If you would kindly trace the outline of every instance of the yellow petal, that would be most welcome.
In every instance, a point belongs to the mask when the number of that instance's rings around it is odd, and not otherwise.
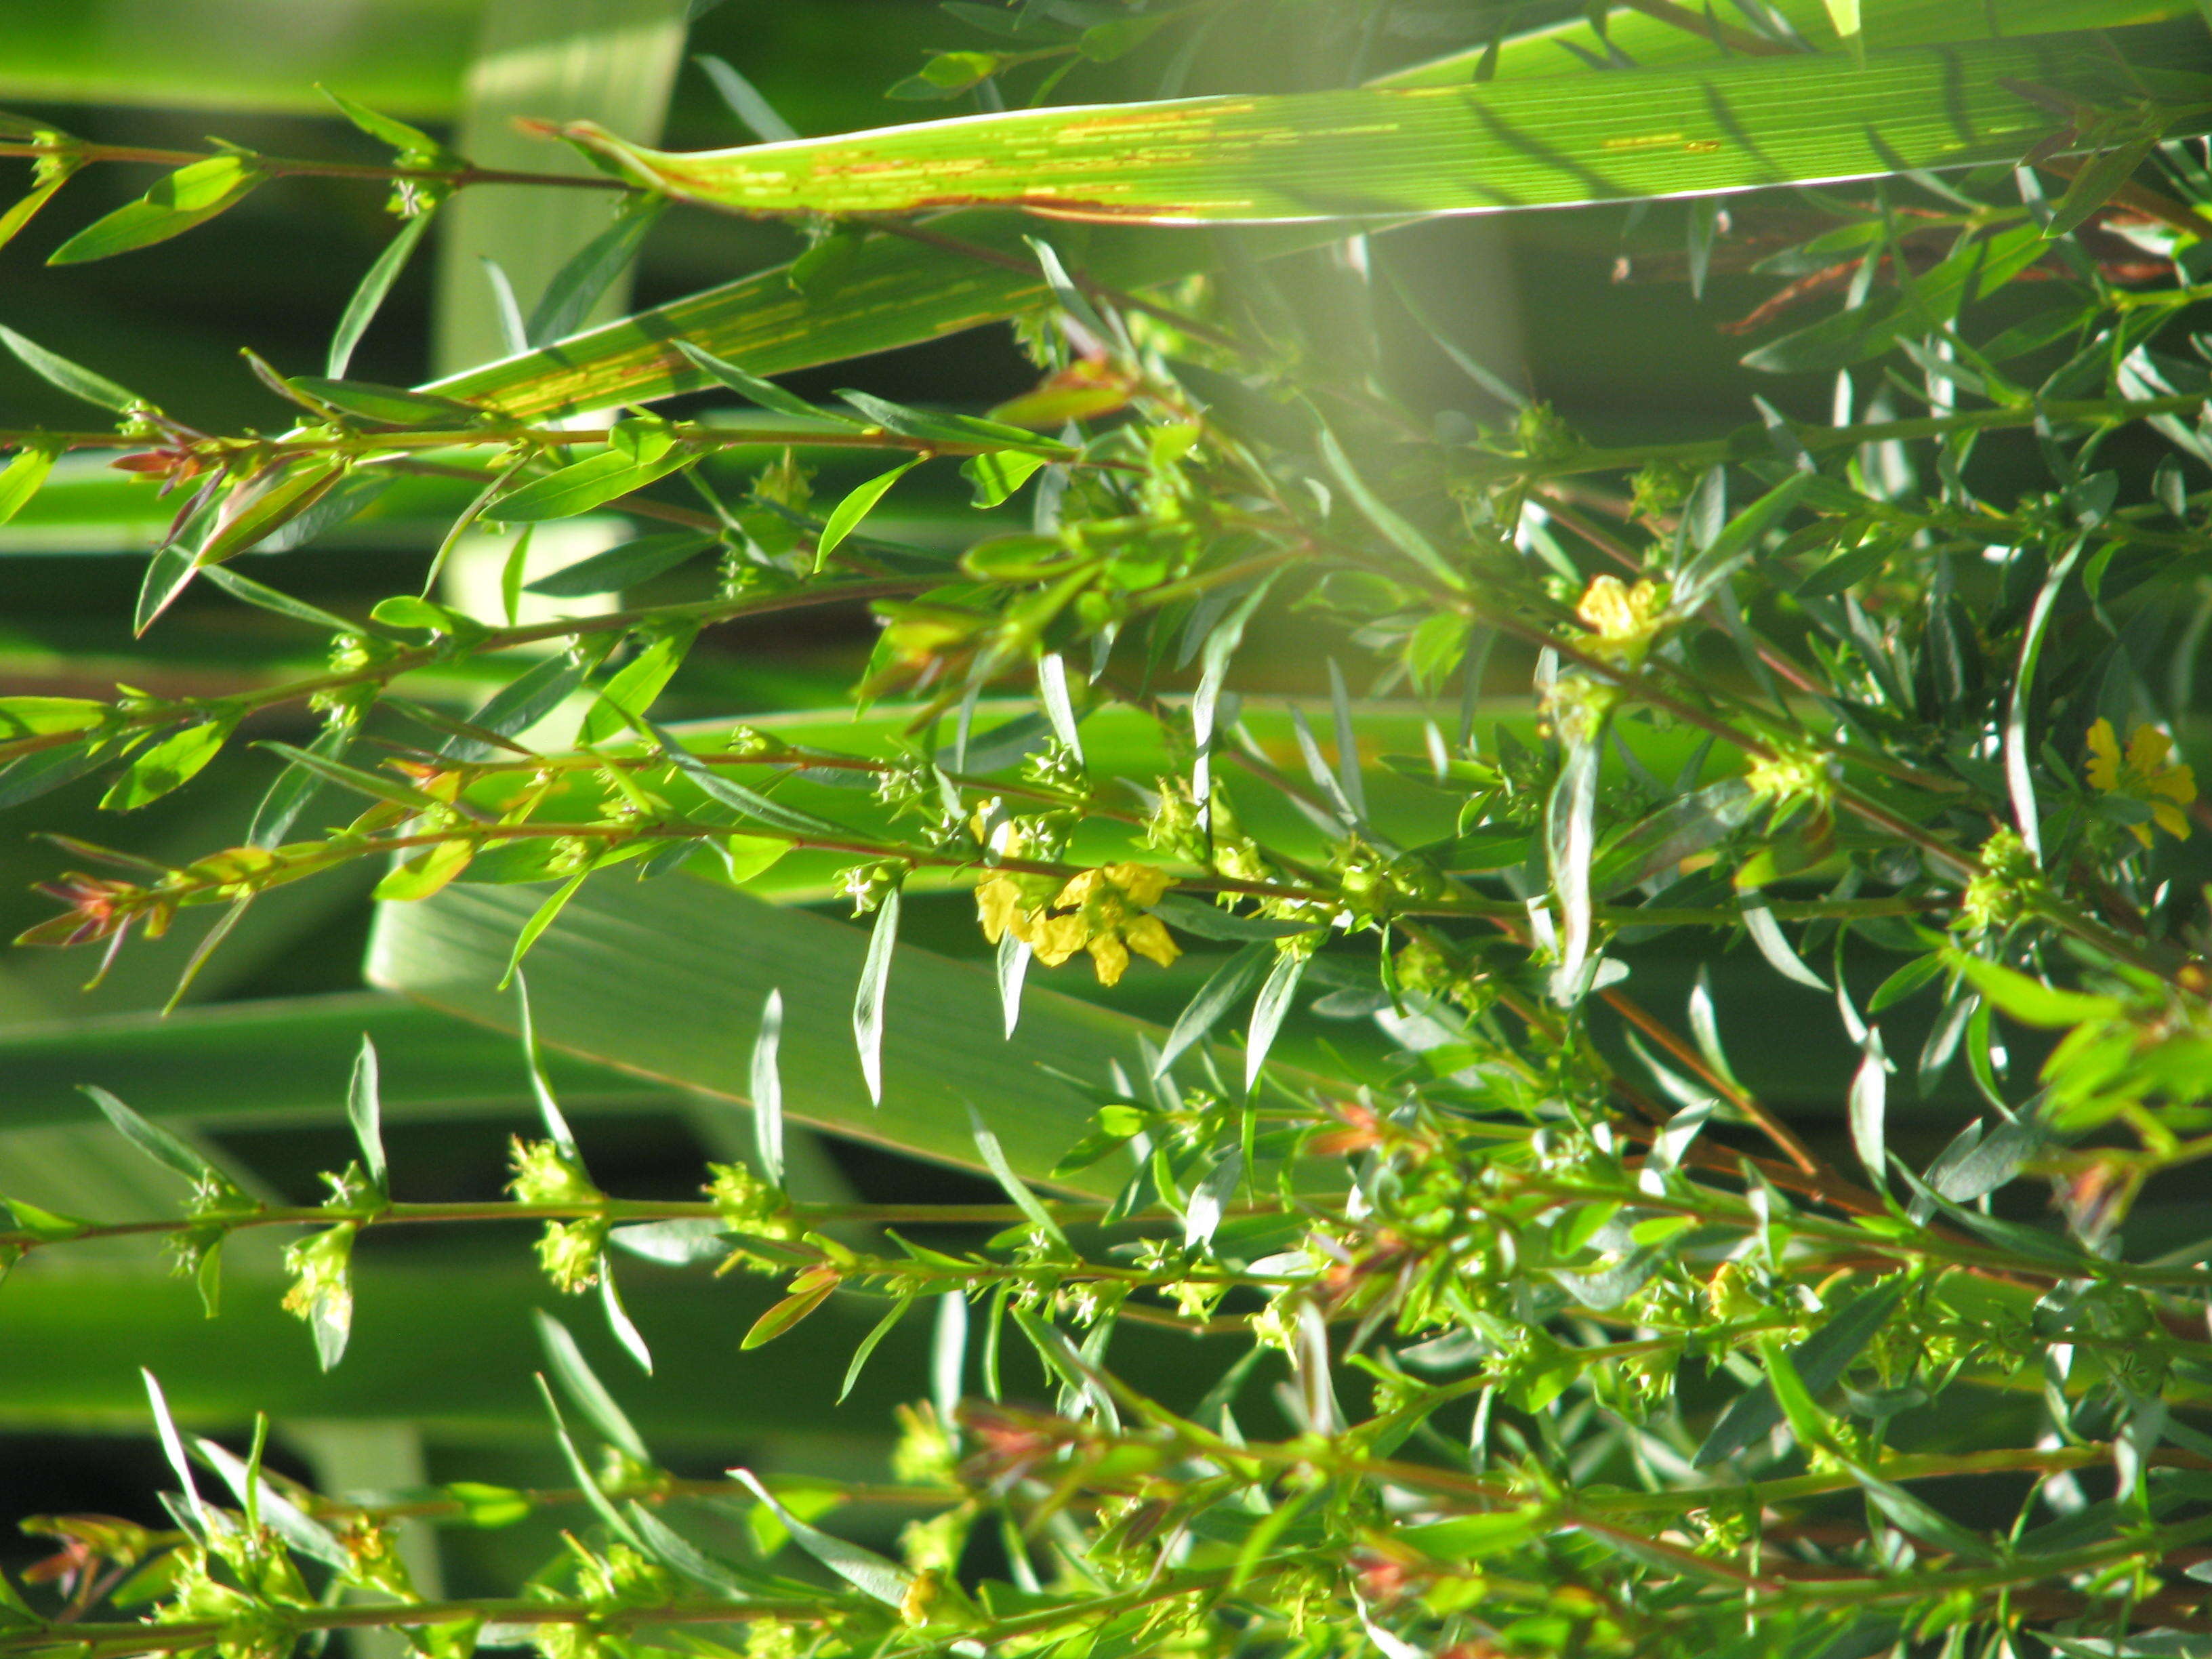
[[[1083,948],[1085,942],[1083,923],[1079,916],[1068,915],[1046,920],[1034,929],[1029,940],[1038,960],[1048,967],[1056,967]]]
[[[1147,915],[1137,919],[1123,928],[1123,935],[1130,949],[1163,967],[1171,966],[1182,952],[1166,928],[1157,918]]]
[[[2144,847],[2148,848],[2152,845],[2153,836],[2150,825],[2141,823],[2129,825],[2130,830]]]
[[[2165,797],[2180,805],[2187,805],[2197,799],[2197,789],[2191,768],[2185,764],[2168,766],[2145,782],[2148,793]]]
[[[2137,726],[2130,735],[2126,759],[2130,769],[2140,775],[2148,776],[2159,769],[2171,749],[2171,739],[2155,726],[2146,723]]]
[[[1139,908],[1149,908],[1164,896],[1171,883],[1167,874],[1158,867],[1145,864],[1121,863],[1107,866],[1103,873]]]
[[[995,945],[1010,928],[1019,937],[1018,916],[1022,896],[1013,882],[1000,875],[979,883],[975,891],[979,920],[988,939]]]
[[[2118,786],[2119,751],[2116,735],[2109,720],[2101,717],[2088,729],[2087,742],[2091,755],[2087,765],[2087,777],[2094,787],[2103,792],[2111,792]]]
[[[1102,872],[1097,870],[1087,870],[1071,879],[1053,900],[1054,908],[1067,908],[1079,907],[1097,890],[1102,882]]]
[[[1117,935],[1108,932],[1093,938],[1088,945],[1098,981],[1103,986],[1111,987],[1116,984],[1125,973],[1129,962],[1129,952]]]
[[[2186,840],[2190,837],[2191,827],[2188,820],[2177,807],[2161,801],[2154,804],[2152,808],[2154,821],[2169,834],[2180,840]]]

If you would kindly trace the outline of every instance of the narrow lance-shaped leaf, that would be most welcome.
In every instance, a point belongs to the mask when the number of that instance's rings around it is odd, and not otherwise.
[[[732,113],[763,143],[794,141],[799,135],[743,76],[719,56],[695,53],[692,61],[701,68]],[[690,15],[695,19],[720,0],[691,0]]]
[[[195,1436],[191,1449],[229,1486],[243,1507],[256,1514],[294,1550],[341,1571],[349,1571],[355,1564],[341,1542],[330,1530],[301,1510],[273,1485],[260,1478],[260,1473],[216,1441]]]
[[[894,1329],[913,1306],[915,1297],[910,1295],[898,1299],[870,1331],[856,1349],[848,1368],[836,1402],[842,1405],[861,1375],[866,1362],[880,1342]]]
[[[1284,1022],[1294,1005],[1297,989],[1310,957],[1304,951],[1285,950],[1278,953],[1274,963],[1256,999],[1248,1034],[1245,1059],[1245,1087],[1248,1092],[1256,1086],[1268,1053]]]
[[[498,988],[503,989],[514,980],[526,955],[536,942],[553,923],[592,872],[588,868],[576,872],[545,898],[519,930]]]
[[[379,1193],[389,1195],[389,1176],[381,1130],[381,1101],[379,1055],[371,1038],[364,1033],[350,1077],[348,1097],[348,1116],[362,1156],[363,1168]]]
[[[706,350],[688,339],[674,340],[675,349],[713,380],[734,391],[766,410],[804,421],[817,420],[856,430],[864,423],[854,417],[815,406],[804,398]]]
[[[0,325],[0,340],[24,366],[57,388],[94,405],[121,414],[148,404],[145,400],[95,374],[40,346],[13,330]]]
[[[1547,806],[1546,842],[1554,892],[1561,910],[1561,932],[1558,966],[1552,980],[1552,997],[1562,1006],[1571,1006],[1582,996],[1592,933],[1590,872],[1595,847],[1595,809],[1604,716],[1593,709],[1579,709],[1558,722],[1567,752]]]
[[[562,1391],[606,1440],[643,1465],[653,1467],[655,1460],[635,1428],[591,1367],[566,1325],[540,1310],[532,1315],[543,1347]]]
[[[625,1517],[609,1499],[573,1441],[550,1384],[541,1372],[535,1378],[544,1406],[552,1423],[556,1439],[572,1478],[592,1510],[619,1539],[649,1554]]]
[[[526,980],[518,972],[514,978],[519,1038],[531,1089],[550,1139],[570,1160],[580,1162],[575,1138],[556,1100],[544,1071],[534,1024]]]
[[[1276,953],[1270,944],[1256,941],[1244,945],[1212,974],[1181,1013],[1155,1060],[1152,1075],[1164,1077],[1176,1059],[1187,1049],[1202,1039],[1230,1011],[1266,978],[1274,965]]]
[[[807,1553],[866,1595],[895,1608],[901,1606],[912,1585],[912,1574],[876,1553],[820,1531],[795,1516],[746,1468],[732,1468],[728,1474],[745,1486],[788,1530],[792,1537]]]
[[[1332,656],[1328,661],[1337,757],[1337,775],[1341,792],[1357,817],[1366,818],[1367,810],[1354,720],[1346,682],[1336,659]]]
[[[1058,653],[1047,653],[1039,658],[1037,674],[1039,697],[1052,724],[1054,737],[1073,753],[1079,764],[1084,760],[1079,732],[1070,696],[1065,659]]]
[[[784,1184],[784,1144],[781,1081],[777,1054],[783,1024],[783,1004],[781,989],[770,990],[763,1006],[750,1060],[750,1083],[758,1173],[769,1186],[781,1191]]]
[[[861,483],[845,495],[830,513],[818,535],[813,568],[819,572],[836,549],[858,528],[861,522],[899,479],[921,463],[919,459],[908,461]]]
[[[389,243],[381,250],[350,296],[331,342],[326,358],[325,375],[332,380],[343,380],[355,350],[431,222],[431,212],[425,210],[405,221]]]
[[[81,1085],[80,1089],[125,1139],[151,1158],[197,1184],[222,1184],[222,1179],[205,1158],[170,1131],[145,1119],[107,1091],[94,1085]]]
[[[1040,1233],[1064,1252],[1068,1249],[1068,1242],[1060,1226],[1010,1165],[998,1139],[971,1105],[969,1112],[972,1137],[985,1164],[999,1184]]]
[[[1879,1030],[1868,1030],[1863,1057],[1850,1087],[1847,1114],[1854,1149],[1877,1188],[1886,1185],[1887,1162],[1885,1122],[1888,1062],[1883,1052]]]
[[[1008,929],[1002,934],[996,948],[995,968],[1004,1022],[1004,1036],[1011,1040],[1018,1024],[1024,981],[1033,952],[1030,946]]]
[[[1751,893],[1743,895],[1738,906],[1747,933],[1769,964],[1784,977],[1813,989],[1826,991],[1830,988],[1802,959],[1784,935],[1763,893]]]
[[[525,336],[530,348],[543,347],[573,332],[636,255],[644,240],[666,209],[666,202],[648,197],[624,205],[613,222],[571,258],[552,278],[526,324]]]
[[[1826,1322],[1789,1353],[1797,1376],[1815,1399],[1835,1384],[1880,1330],[1905,1295],[1905,1285],[1895,1279],[1860,1293],[1848,1304],[1832,1307]],[[1771,1386],[1763,1382],[1733,1402],[1721,1416],[1692,1459],[1693,1468],[1707,1468],[1756,1443],[1784,1419]]]
[[[870,1100],[880,1107],[882,1097],[882,1048],[886,990],[896,940],[901,902],[901,890],[893,886],[881,899],[854,996],[853,1024],[857,1051]]]
[[[2008,788],[2021,839],[2039,864],[2042,857],[2040,819],[2032,775],[2032,743],[2027,729],[2027,716],[2039,661],[2057,597],[2087,542],[2079,539],[2053,564],[2034,602],[2025,627],[2020,656],[2012,684],[2003,738],[2004,768]]]
[[[0,473],[0,526],[9,522],[33,499],[52,470],[58,452],[50,446],[36,445],[21,450]]]
[[[178,1480],[190,1512],[205,1528],[205,1508],[194,1481],[184,1444],[159,1382],[150,1370],[141,1367],[141,1374],[160,1440],[168,1462]]]
[[[160,181],[142,198],[113,211],[69,239],[47,258],[48,265],[62,265],[102,258],[166,240],[219,215],[258,186],[269,176],[256,157],[226,153],[185,166]]]
[[[960,1400],[964,1395],[969,1325],[967,1302],[964,1293],[954,1290],[939,1295],[933,1331],[930,1362],[931,1399],[941,1422],[952,1422]]]

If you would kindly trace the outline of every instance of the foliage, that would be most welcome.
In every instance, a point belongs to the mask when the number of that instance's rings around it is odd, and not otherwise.
[[[442,198],[493,174],[404,124],[341,100],[391,164],[167,156],[167,182],[62,243],[64,262],[107,257],[186,233],[266,181],[330,170],[394,186],[404,226],[341,323],[329,374],[251,368],[299,411],[283,432],[214,434],[9,331],[15,356],[114,428],[6,433],[0,517],[27,507],[64,457],[113,452],[176,507],[133,617],[144,635],[197,584],[321,642],[326,665],[191,696],[0,698],[0,802],[95,775],[129,813],[186,787],[230,745],[259,740],[286,763],[245,843],[170,865],[66,841],[61,906],[22,941],[110,957],[203,907],[234,919],[270,891],[372,866],[385,905],[380,971],[425,995],[425,937],[465,963],[471,995],[515,1009],[541,1129],[516,1139],[510,1203],[433,1204],[394,1190],[377,1049],[364,1042],[345,1111],[359,1152],[318,1207],[246,1192],[190,1141],[99,1088],[93,1103],[131,1145],[192,1185],[182,1220],[91,1222],[12,1200],[0,1261],[158,1234],[215,1313],[223,1251],[242,1235],[295,1234],[285,1306],[342,1362],[360,1239],[406,1226],[542,1223],[537,1264],[653,1363],[617,1282],[617,1252],[780,1281],[742,1348],[788,1340],[826,1309],[865,1304],[873,1322],[840,1377],[849,1395],[878,1347],[927,1311],[931,1398],[905,1407],[890,1486],[678,1478],[563,1326],[544,1320],[545,1403],[570,1484],[556,1492],[462,1483],[392,1504],[318,1496],[210,1440],[186,1439],[149,1377],[174,1528],[59,1517],[61,1601],[35,1607],[0,1582],[0,1653],[271,1658],[340,1629],[396,1626],[425,1655],[532,1645],[543,1656],[2200,1651],[2211,1626],[2207,1243],[2134,1224],[2212,1149],[2212,897],[2191,830],[2203,819],[2188,750],[2211,611],[2206,294],[2212,78],[2196,16],[2134,24],[2142,8],[2047,7],[2030,42],[1824,9],[1636,7],[1672,61],[1162,107],[1046,106],[1077,63],[1168,49],[1223,9],[952,5],[996,44],[935,57],[895,95],[1031,94],[1039,107],[699,159],[576,131],[623,213],[552,283],[527,351],[423,389],[345,378],[349,352]],[[1797,185],[1795,233],[1762,260],[1786,321],[1745,360],[1780,378],[1754,420],[1714,437],[1600,445],[1472,360],[1392,285],[1384,221],[1541,203],[1689,198],[1686,264],[1694,282],[1727,243],[1715,196]],[[612,1046],[568,1010],[706,985],[687,953],[792,870],[833,871],[862,927],[766,924],[709,1040],[754,1113],[755,1157],[715,1164],[696,1200],[628,1199],[595,1177],[540,1060],[539,1043]],[[810,608],[865,605],[881,629],[847,709],[670,726],[665,693],[703,629]],[[445,548],[501,538],[499,614],[424,588],[337,616],[257,575],[403,486],[443,491]],[[561,340],[624,266],[666,202],[802,216],[815,234],[797,264]],[[1009,317],[1034,389],[979,416],[854,392],[821,406],[763,377]],[[785,1115],[966,1163],[1005,1202],[865,1206],[802,1200],[786,1176]],[[430,1513],[495,1526],[563,1509],[566,1551],[510,1596],[418,1595],[390,1528]],[[1855,1169],[1741,1082],[1723,1047],[1832,1000],[1855,1069],[1832,1092]],[[1477,416],[1422,407],[1378,359],[1302,328],[1284,270],[1428,332],[1471,375]],[[1170,1028],[1083,1014],[1028,981],[1049,972],[1130,984],[1178,962],[1207,964]],[[1303,628],[1332,641],[1300,689],[1317,709],[1248,694],[1248,632]],[[36,158],[32,207],[96,163],[145,157],[9,118],[0,151]],[[902,942],[909,899],[972,888],[982,972]],[[975,516],[957,546],[885,528],[925,468],[971,490]],[[594,512],[650,532],[550,575],[532,576],[538,527]],[[1679,1030],[1639,983],[1651,941],[1690,932],[1705,965]],[[1973,1114],[1931,1158],[1896,1129],[1962,1069]],[[862,1502],[911,1516],[896,1560],[816,1522]],[[422,678],[476,665],[497,685],[464,717],[411,696]],[[240,738],[268,711],[311,709],[319,735]],[[1145,221],[1297,222],[1203,241]],[[746,409],[657,411],[679,392],[733,393]]]

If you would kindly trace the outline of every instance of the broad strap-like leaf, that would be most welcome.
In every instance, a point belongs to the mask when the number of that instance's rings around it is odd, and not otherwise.
[[[1777,184],[1829,181],[2015,159],[2058,125],[2050,110],[2008,82],[2107,99],[2118,90],[2096,37],[2076,33],[1873,53],[1863,68],[1841,54],[1740,58],[1682,68],[1454,86],[1180,100],[1151,104],[1046,108],[723,151],[678,154],[642,148],[583,122],[565,133],[647,188],[725,209],[762,213],[905,213],[990,203],[1067,219],[1168,223],[1272,223],[1477,212],[1661,196],[1694,196]]]

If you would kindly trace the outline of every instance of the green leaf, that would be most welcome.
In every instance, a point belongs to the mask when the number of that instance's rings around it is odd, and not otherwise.
[[[580,730],[579,739],[586,746],[609,740],[641,724],[684,660],[698,633],[697,623],[687,623],[652,641],[600,688],[599,702],[588,711]]]
[[[483,411],[470,404],[447,398],[374,383],[337,377],[301,376],[290,377],[286,383],[307,396],[374,423],[407,428],[471,423],[481,418]]]
[[[352,1559],[337,1536],[292,1502],[279,1488],[260,1478],[258,1471],[215,1441],[195,1436],[191,1449],[227,1482],[242,1506],[246,1506],[293,1550],[343,1572],[352,1569]]]
[[[51,472],[58,453],[53,447],[36,445],[21,450],[0,473],[0,526],[9,522],[33,499]]]
[[[460,165],[459,160],[419,128],[382,113],[318,82],[314,88],[362,132],[392,148],[402,159],[402,165]]]
[[[1767,963],[1785,978],[1812,989],[1826,991],[1829,986],[1802,959],[1784,935],[1764,895],[1751,893],[1739,896],[1739,911],[1747,932]]]
[[[492,520],[510,523],[538,522],[577,516],[639,489],[690,463],[696,456],[690,451],[678,447],[650,463],[641,463],[613,448],[564,466],[500,498],[484,509],[483,516]]]
[[[1280,939],[1314,931],[1311,924],[1238,915],[1195,898],[1170,893],[1151,907],[1151,913],[1176,930],[1209,939],[1235,942]],[[1527,837],[1519,836],[1521,857],[1511,860],[1518,864],[1526,856]]]
[[[35,343],[15,331],[0,325],[0,340],[23,365],[57,388],[91,404],[119,413],[151,406],[145,399]]]
[[[1040,1234],[1063,1253],[1070,1253],[1069,1243],[1058,1224],[1013,1170],[998,1139],[971,1107],[969,1115],[972,1137],[985,1164],[1001,1188]]]
[[[188,1509],[204,1528],[206,1523],[204,1505],[198,1493],[181,1436],[173,1420],[162,1388],[150,1369],[140,1368],[149,1404],[166,1457],[178,1480]]]
[[[2041,229],[2045,239],[2057,239],[2074,231],[2105,206],[2158,147],[2160,135],[2153,134],[2118,148],[2099,153],[2081,165]]]
[[[302,623],[330,635],[349,635],[357,632],[359,625],[243,575],[227,567],[211,565],[204,571],[207,579],[246,604]]]
[[[216,565],[251,549],[308,510],[347,474],[347,461],[315,457],[271,466],[251,480],[234,487],[222,501],[205,538],[192,553],[195,568]]]
[[[696,756],[664,729],[647,721],[643,724],[678,770],[712,798],[758,822],[801,837],[830,837],[849,841],[852,832],[832,822],[801,810],[785,805],[729,778]]]
[[[226,153],[190,164],[167,176],[142,198],[109,214],[69,239],[46,262],[52,266],[98,260],[167,240],[217,216],[257,188],[268,176],[255,157]]]
[[[883,1039],[887,986],[894,957],[902,901],[901,890],[894,885],[879,901],[867,951],[856,986],[853,1011],[854,1037],[863,1075],[872,1103],[880,1105],[883,1093]]]
[[[819,409],[805,399],[702,349],[688,339],[674,340],[675,349],[714,380],[736,392],[764,410],[807,422],[820,421],[856,430],[864,423],[842,413]]]
[[[817,539],[813,568],[821,572],[832,552],[850,535],[897,480],[922,463],[919,458],[902,464],[859,485],[843,497],[828,516]]]
[[[582,885],[591,872],[588,869],[577,872],[549,895],[518,932],[506,972],[500,981],[501,989],[512,981],[523,960],[543,932],[550,927]]]
[[[2117,1018],[2125,1005],[2118,998],[2061,990],[2012,969],[1955,951],[1946,951],[1944,958],[1999,1010],[2021,1024],[2048,1029],[2061,1029]]]
[[[780,990],[770,990],[763,1005],[750,1060],[749,1079],[758,1174],[773,1188],[781,1191],[785,1185],[782,1089],[778,1053],[783,1023],[783,1004]]]
[[[643,242],[666,209],[665,200],[642,197],[623,205],[612,223],[574,255],[548,284],[526,325],[525,335],[530,348],[543,348],[573,333],[636,256]]]
[[[1247,945],[1217,968],[1182,1010],[1151,1068],[1155,1078],[1164,1076],[1184,1051],[1204,1038],[1237,1004],[1263,981],[1273,969],[1278,955],[1269,944],[1255,941]]]
[[[799,135],[748,82],[723,59],[710,54],[695,54],[692,61],[700,67],[733,114],[763,143],[775,143],[796,139]],[[693,0],[691,15],[694,18],[720,0]]]
[[[716,537],[699,532],[679,531],[653,534],[631,540],[550,574],[524,586],[524,592],[562,599],[591,596],[639,586],[690,561],[699,553],[717,544]]]
[[[218,755],[234,726],[235,719],[217,719],[187,726],[138,753],[100,800],[103,810],[125,811],[141,808],[179,788],[207,766]]]
[[[817,1530],[792,1514],[748,1469],[732,1468],[729,1474],[747,1486],[808,1554],[868,1595],[894,1608],[901,1607],[913,1584],[913,1577],[902,1567],[872,1551]]]
[[[1443,558],[1429,538],[1381,499],[1362,478],[1331,431],[1325,427],[1320,429],[1317,441],[1322,456],[1358,511],[1394,546],[1455,591],[1464,585],[1463,579]]]
[[[908,1295],[898,1299],[862,1341],[855,1352],[845,1374],[836,1403],[842,1405],[861,1374],[866,1362],[880,1342],[898,1325],[913,1305],[915,1297]]]
[[[342,382],[357,345],[428,228],[433,214],[428,208],[407,220],[374,259],[349,298],[331,342],[326,358],[325,379]]]
[[[630,144],[586,122],[563,131],[648,189],[745,212],[902,213],[940,205],[946,196],[1078,216],[1246,223],[1393,217],[1724,191],[1754,185],[1881,176],[1903,169],[2014,161],[2060,119],[2003,84],[2009,80],[2087,95],[2098,78],[2094,37],[2057,35],[1877,53],[1862,67],[1844,58],[1795,53],[1601,76],[1559,76],[1403,91],[1364,90],[1181,100],[1168,104],[1047,108],[727,151],[678,155]]]
[[[568,1432],[552,1390],[542,1373],[535,1377],[545,1409],[552,1420],[556,1439],[574,1481],[600,1520],[619,1538],[643,1552],[645,1547],[631,1528],[626,1517],[617,1510],[579,1452]]]
[[[256,744],[329,781],[381,800],[416,810],[442,810],[447,804],[391,775],[356,768],[324,754],[272,740],[266,740]]]
[[[1257,996],[1248,1032],[1245,1060],[1245,1087],[1248,1094],[1256,1086],[1269,1049],[1294,1004],[1297,989],[1310,957],[1297,951],[1279,951]]]
[[[1850,1085],[1847,1102],[1847,1116],[1853,1147],[1878,1190],[1885,1186],[1887,1166],[1885,1124],[1888,1064],[1883,1053],[1879,1030],[1868,1030],[1863,1057]]]
[[[372,1038],[364,1032],[349,1081],[348,1094],[348,1118],[362,1155],[363,1167],[377,1190],[389,1195],[389,1180],[381,1130],[382,1110],[378,1054]]]
[[[1002,450],[969,458],[962,465],[960,473],[974,485],[971,504],[980,509],[1000,506],[1048,461],[1048,457],[1028,451]]]
[[[124,1138],[156,1164],[163,1164],[187,1181],[200,1183],[221,1183],[223,1178],[206,1159],[158,1124],[151,1124],[96,1084],[80,1084],[80,1088]]]
[[[58,165],[33,189],[0,214],[0,247],[5,247],[83,166],[81,159],[72,158]]]
[[[533,1320],[550,1365],[568,1397],[607,1441],[647,1468],[655,1467],[655,1461],[641,1435],[590,1366],[570,1332],[562,1322],[540,1310],[533,1312]]]
[[[1066,453],[1066,447],[1039,439],[1034,433],[1004,422],[978,419],[941,411],[918,410],[854,390],[843,389],[836,395],[874,424],[890,431],[921,440],[954,443],[1009,443],[1040,446],[1059,453]]]
[[[613,643],[611,636],[579,641],[577,648],[543,659],[501,687],[470,716],[468,724],[494,736],[512,738],[530,729],[580,690]],[[443,754],[462,760],[483,759],[495,752],[495,745],[477,738],[457,737],[443,746]]]
[[[739,1344],[740,1351],[750,1351],[771,1342],[799,1323],[823,1305],[836,1288],[834,1281],[787,1297],[763,1313],[748,1329]]]
[[[30,738],[75,733],[94,730],[106,722],[114,711],[106,703],[96,700],[34,695],[0,697],[0,744]]]
[[[1869,1502],[1901,1530],[1925,1542],[1970,1559],[1987,1562],[2001,1559],[1991,1545],[1900,1487],[1882,1480],[1862,1464],[1847,1458],[1838,1459],[1865,1492]]]
[[[1904,1297],[1905,1286],[1894,1279],[1863,1291],[1843,1306],[1832,1306],[1826,1322],[1788,1354],[1795,1376],[1814,1401],[1835,1385],[1881,1329]],[[1702,1469],[1721,1462],[1757,1443],[1785,1419],[1771,1382],[1764,1382],[1735,1400],[1719,1418],[1692,1458],[1692,1467]]]

